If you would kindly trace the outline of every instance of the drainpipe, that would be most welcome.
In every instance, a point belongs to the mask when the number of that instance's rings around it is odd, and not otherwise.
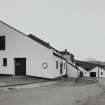
[[[68,79],[68,70],[67,63],[67,59],[66,61],[66,76]]]

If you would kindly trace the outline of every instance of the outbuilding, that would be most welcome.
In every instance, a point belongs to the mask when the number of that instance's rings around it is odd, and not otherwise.
[[[88,71],[82,67],[78,67],[79,70],[83,73],[83,77],[89,77],[90,75],[89,71]]]
[[[105,78],[105,69],[101,67],[97,66],[96,67],[89,71],[90,77],[96,77],[101,78]]]

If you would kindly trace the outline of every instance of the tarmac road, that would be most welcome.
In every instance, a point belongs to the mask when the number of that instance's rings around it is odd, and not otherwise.
[[[101,85],[98,83],[93,84],[84,86],[74,87],[70,85],[69,86],[69,82],[63,82],[63,84],[56,83],[44,85],[42,85],[35,87],[33,84],[33,88],[28,88],[22,89],[24,88],[18,88],[7,90],[0,89],[0,105],[105,105],[105,104],[102,103],[102,104],[88,104],[89,100],[91,103],[92,97],[94,100],[94,102],[96,98],[99,99],[105,99],[105,94],[103,94],[104,90],[104,86],[102,83]],[[97,98],[98,96],[101,98]],[[104,100],[100,101],[103,102],[103,101]],[[96,102],[97,103],[97,99]]]

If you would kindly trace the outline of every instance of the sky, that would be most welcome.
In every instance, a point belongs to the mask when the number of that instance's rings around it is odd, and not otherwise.
[[[28,35],[29,34],[31,33],[48,42],[54,47],[59,50],[64,50],[65,48],[69,50],[70,52],[74,54],[75,59],[82,60],[88,59],[89,58],[93,58],[97,60],[105,61],[105,45],[104,47],[105,41],[105,0],[0,0],[0,20],[5,22],[19,30]]]

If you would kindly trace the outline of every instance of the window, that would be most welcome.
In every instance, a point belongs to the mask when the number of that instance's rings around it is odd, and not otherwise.
[[[64,70],[65,68],[65,62],[64,64]]]
[[[61,61],[60,66],[60,74],[63,74],[63,63]]]
[[[58,61],[56,61],[56,69],[58,69]]]
[[[101,75],[103,75],[103,72],[101,72]]]
[[[3,66],[7,66],[7,58],[3,58]]]
[[[0,36],[0,50],[5,50],[5,36]]]

